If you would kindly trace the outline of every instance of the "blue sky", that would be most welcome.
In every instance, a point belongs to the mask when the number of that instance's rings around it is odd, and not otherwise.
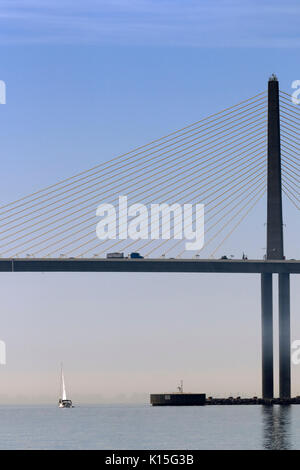
[[[281,89],[290,93],[292,81],[299,79],[299,3],[295,1],[125,1],[0,1],[0,77],[7,85],[7,105],[0,105],[1,177],[0,199],[5,203],[104,161],[265,90],[270,73],[278,73]],[[260,341],[259,278],[252,275],[248,282],[244,276],[170,276],[103,274],[39,274],[17,275],[1,274],[2,298],[0,336],[7,344],[7,366],[0,368],[2,401],[56,400],[59,363],[65,361],[67,379],[77,400],[92,400],[101,395],[107,400],[120,400],[120,388],[127,397],[137,393],[174,389],[180,379],[184,378],[187,390],[206,391],[211,394],[260,393]],[[244,248],[251,257],[261,257],[265,246],[265,206],[263,202],[223,248],[239,256]],[[285,236],[288,257],[299,258],[299,222],[295,210],[285,201]],[[296,314],[300,299],[299,280],[292,279],[293,339],[300,339],[300,322]],[[300,372],[294,367],[294,393],[300,394]]]
[[[41,43],[94,44],[135,45],[143,47],[148,45],[165,46],[210,47],[294,47],[299,47],[298,22],[300,7],[297,1],[284,2],[276,1],[201,0],[188,0],[184,2],[177,0],[116,0],[98,0],[74,1],[70,0],[38,1],[7,0],[1,2],[1,40],[8,43]]]

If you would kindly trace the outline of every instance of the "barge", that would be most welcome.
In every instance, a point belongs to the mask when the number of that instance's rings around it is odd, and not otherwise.
[[[202,393],[187,393],[177,392],[179,393],[157,394],[150,394],[150,401],[151,405],[156,406],[202,406],[206,404],[206,394]]]

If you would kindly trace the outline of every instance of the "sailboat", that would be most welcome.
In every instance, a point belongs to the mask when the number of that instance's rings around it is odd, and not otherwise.
[[[59,408],[71,408],[73,407],[72,402],[70,399],[67,399],[66,392],[65,383],[64,379],[63,368],[61,364],[61,398],[59,398],[59,400],[58,404]]]

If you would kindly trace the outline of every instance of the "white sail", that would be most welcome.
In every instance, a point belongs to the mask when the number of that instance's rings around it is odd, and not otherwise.
[[[62,400],[66,400],[67,399],[66,396],[65,381],[64,382],[63,368],[61,371],[61,377],[62,393]]]

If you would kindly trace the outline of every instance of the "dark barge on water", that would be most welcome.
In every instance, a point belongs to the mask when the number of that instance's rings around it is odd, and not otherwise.
[[[289,398],[259,398],[256,396],[250,398],[234,397],[231,396],[226,398],[217,398],[210,396],[207,399],[205,393],[184,393],[183,388],[183,381],[181,380],[180,384],[177,388],[178,392],[174,393],[154,394],[150,394],[150,404],[153,406],[193,406],[216,405],[283,405],[300,404],[300,396]]]
[[[155,394],[150,394],[150,404],[154,406],[187,406],[220,405],[283,405],[300,404],[300,395],[292,398],[279,398],[265,399],[256,397],[248,398],[235,397],[219,398],[210,397],[206,398],[206,394],[198,393],[185,393],[177,392],[179,393]]]
[[[177,392],[179,393],[159,394],[150,394],[150,403],[154,406],[200,406],[205,405],[206,399],[206,394],[198,393],[187,393]]]

